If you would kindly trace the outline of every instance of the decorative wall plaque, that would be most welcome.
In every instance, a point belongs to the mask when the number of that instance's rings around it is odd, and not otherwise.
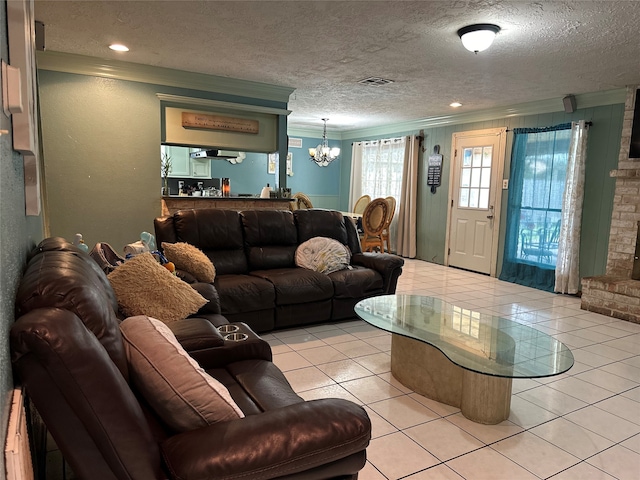
[[[192,128],[210,130],[221,130],[255,134],[259,133],[259,121],[255,120],[222,116],[218,115],[203,114],[188,112],[182,112],[182,126],[185,128]]]

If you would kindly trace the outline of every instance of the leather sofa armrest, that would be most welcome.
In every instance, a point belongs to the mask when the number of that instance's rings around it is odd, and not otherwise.
[[[192,284],[197,283],[197,279],[190,273],[186,271],[178,269],[176,269],[176,276],[185,282],[189,284]]]
[[[162,453],[168,468],[174,478],[257,478],[266,479],[280,477],[305,471],[343,458],[366,449],[371,437],[371,423],[363,408],[351,402],[341,399],[322,399],[298,403],[241,419],[213,424],[207,427],[173,436],[161,444]]]
[[[398,278],[402,272],[402,267],[404,264],[404,259],[396,255],[384,253],[376,253],[366,252],[352,255],[351,264],[361,266],[375,270],[382,275],[384,283],[383,288],[385,294],[395,294]]]
[[[221,307],[218,293],[215,287],[211,283],[198,282],[196,283],[191,283],[191,287],[206,299],[210,301],[198,310],[198,314],[221,314]]]
[[[187,352],[223,346],[225,342],[218,329],[207,320],[203,318],[188,318],[166,324],[174,334],[178,341]]]
[[[240,341],[236,341],[224,339],[227,333],[220,333],[223,340],[223,345],[213,347],[213,348],[206,347],[201,349],[195,349],[189,350],[189,355],[197,361],[205,370],[223,367],[231,363],[240,361],[257,359],[261,360],[272,361],[272,353],[270,345],[256,334],[249,326],[240,322],[229,324],[239,326],[239,329],[236,333],[243,333],[247,335],[247,339]]]

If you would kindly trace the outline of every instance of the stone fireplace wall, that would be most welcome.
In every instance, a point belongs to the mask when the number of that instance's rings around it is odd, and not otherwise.
[[[618,169],[610,172],[611,176],[616,178],[614,201],[610,231],[606,272],[604,276],[587,277],[582,280],[582,300],[581,305],[583,309],[634,322],[640,324],[640,281],[630,279],[633,268],[640,215],[640,158],[630,158],[629,153],[636,97],[638,86],[627,86],[627,92],[618,165]]]

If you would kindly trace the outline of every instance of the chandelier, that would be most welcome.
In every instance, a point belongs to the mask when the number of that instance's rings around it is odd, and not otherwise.
[[[324,127],[322,143],[315,148],[310,148],[309,150],[310,160],[314,161],[318,166],[325,167],[329,165],[333,161],[337,159],[340,153],[340,148],[336,147],[330,148],[328,142],[326,135],[326,124],[328,119],[324,118],[323,117]]]

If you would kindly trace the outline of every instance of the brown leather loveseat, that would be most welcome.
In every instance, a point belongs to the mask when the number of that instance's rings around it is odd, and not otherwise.
[[[155,218],[155,233],[158,246],[163,242],[185,242],[195,246],[204,252],[214,265],[217,273],[214,284],[220,298],[222,314],[231,321],[245,322],[258,332],[354,318],[354,305],[362,299],[373,296],[394,293],[404,262],[401,257],[389,254],[362,253],[358,236],[354,223],[337,211],[318,209],[298,210],[294,212],[275,210],[250,210],[239,212],[232,210],[210,209],[181,210],[170,216]],[[295,266],[295,255],[298,245],[314,237],[327,237],[338,241],[349,248],[352,254],[350,268],[334,272],[328,275]]]
[[[360,406],[341,399],[302,400],[292,389],[282,373],[271,361],[271,348],[245,325],[239,326],[248,338],[245,342],[227,341],[214,327],[228,323],[220,314],[214,297],[204,313],[169,324],[179,341],[210,375],[225,386],[245,417],[213,423],[193,430],[178,432],[163,421],[137,387],[126,331],[121,331],[115,296],[108,279],[91,257],[62,239],[51,238],[40,243],[29,262],[17,293],[16,304],[17,319],[10,332],[12,360],[16,379],[22,383],[65,458],[78,478],[95,480],[216,479],[355,479],[365,462],[371,427],[367,414]],[[169,354],[166,362],[172,365],[174,358]]]

